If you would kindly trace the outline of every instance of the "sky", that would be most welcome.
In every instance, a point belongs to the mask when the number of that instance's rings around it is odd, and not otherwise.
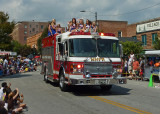
[[[88,19],[92,21],[96,20],[95,19],[95,12],[97,12],[97,16],[98,20],[111,20],[124,21],[128,21],[129,24],[138,22],[159,17],[160,17],[160,0],[0,0],[0,11],[2,11],[9,14],[10,20],[11,21],[33,21],[31,20],[45,22],[51,21],[54,17],[56,19],[57,25],[59,22],[62,26],[66,26],[68,22],[69,21],[74,17],[78,19],[83,18],[84,20]],[[85,12],[79,12],[83,10],[87,11]]]

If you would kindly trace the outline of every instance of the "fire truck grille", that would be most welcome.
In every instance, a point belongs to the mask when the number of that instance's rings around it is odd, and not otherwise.
[[[112,64],[111,63],[107,63],[93,62],[88,62],[84,63],[84,74],[86,74],[86,72],[89,72],[92,78],[93,77],[108,77],[109,75],[109,78],[112,74]]]

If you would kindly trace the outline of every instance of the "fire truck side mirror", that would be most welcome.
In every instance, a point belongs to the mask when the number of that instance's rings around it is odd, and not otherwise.
[[[63,46],[63,54],[62,55],[64,60],[66,61],[67,57],[65,49],[65,41],[62,46]]]
[[[119,44],[119,47],[120,57],[123,57],[123,48],[122,44]]]
[[[63,55],[63,44],[59,43],[59,49],[60,55]]]

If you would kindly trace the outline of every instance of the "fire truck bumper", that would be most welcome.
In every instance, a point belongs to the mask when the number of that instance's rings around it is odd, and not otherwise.
[[[123,77],[119,77],[115,78],[91,78],[77,79],[70,79],[70,84],[73,85],[105,85],[120,84],[126,84],[127,83],[127,79]]]

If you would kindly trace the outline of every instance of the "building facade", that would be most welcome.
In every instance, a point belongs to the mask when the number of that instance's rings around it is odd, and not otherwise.
[[[39,48],[37,46],[37,41],[41,35],[43,33],[41,32],[39,33],[27,38],[27,45],[31,47],[32,48],[37,48],[35,49]]]
[[[47,26],[48,28],[48,22],[40,22],[30,21],[32,22],[26,21],[21,21],[23,22],[18,22],[15,26],[15,27],[12,33],[11,34],[14,40],[16,40],[20,43],[23,44],[27,44],[27,38],[31,36],[35,36],[34,35],[39,33],[42,32],[43,32],[43,31]]]
[[[157,18],[149,20],[136,23],[130,24],[129,25],[127,21],[116,21],[102,20],[98,20],[98,26],[99,32],[101,32],[114,33],[116,37],[131,38],[132,36],[132,38],[141,42],[142,42],[143,48],[147,50],[153,49],[153,44],[157,36],[160,36],[160,17],[158,18]]]
[[[128,22],[126,21],[117,21],[103,20],[98,20],[98,26],[99,32],[114,33],[116,37],[127,37],[127,28]]]
[[[144,48],[144,49],[148,50],[153,49],[153,44],[155,40],[156,37],[160,36],[160,17],[158,18],[157,18],[149,20],[136,23],[128,25],[127,29],[128,37],[133,37],[138,40],[141,41]]]

